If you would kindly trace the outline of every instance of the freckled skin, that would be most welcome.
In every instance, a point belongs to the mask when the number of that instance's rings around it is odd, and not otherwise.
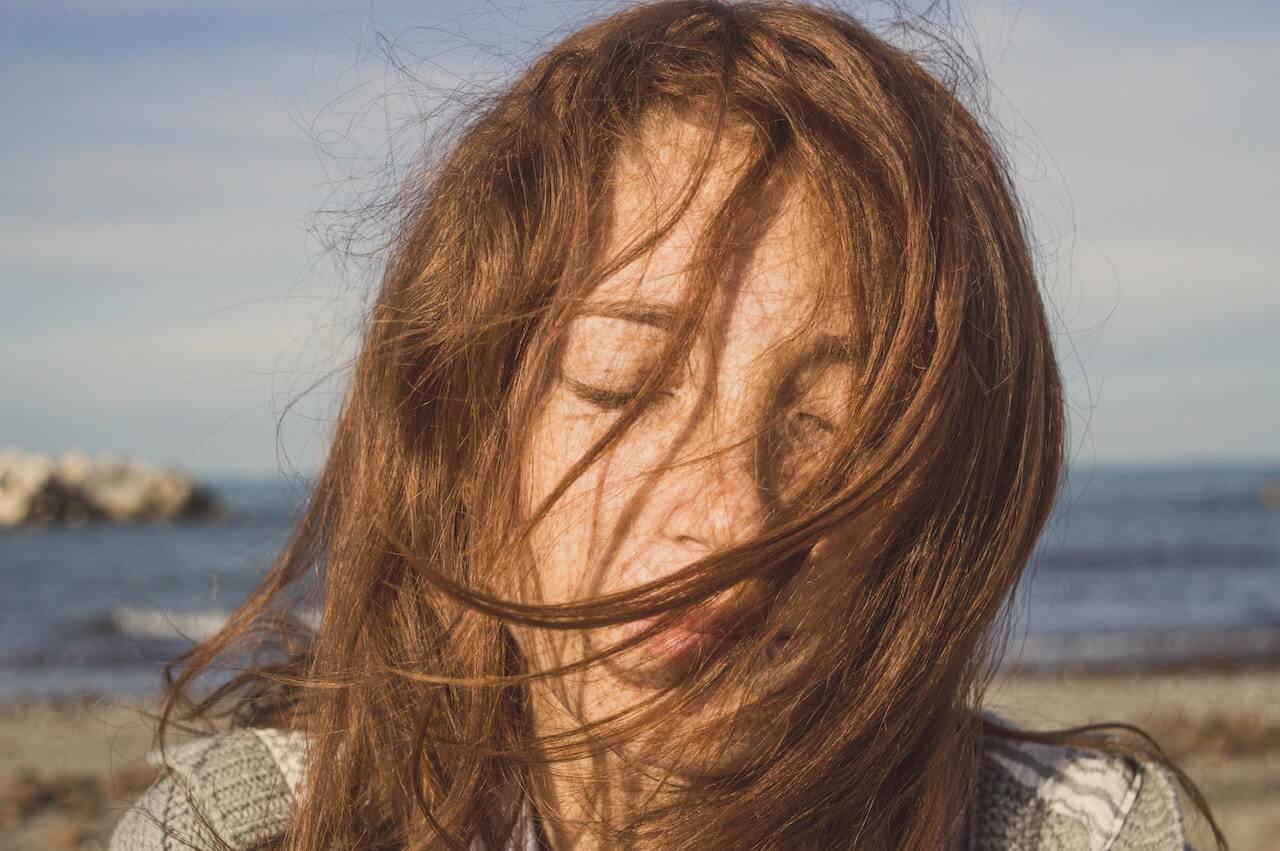
[[[768,386],[780,363],[822,333],[848,337],[851,319],[828,298],[818,307],[815,263],[810,259],[822,238],[807,226],[799,193],[786,191],[764,236],[750,248],[738,277],[718,290],[705,325],[674,395],[644,417],[561,497],[534,533],[535,569],[517,593],[533,602],[564,602],[631,588],[675,572],[711,552],[737,544],[757,533],[765,515],[750,449]],[[522,500],[526,510],[540,503],[618,414],[583,396],[584,387],[614,393],[636,388],[667,337],[662,329],[613,317],[589,315],[576,318],[567,338],[561,372],[533,425],[522,469]],[[688,284],[684,266],[699,231],[729,184],[738,159],[731,143],[723,148],[693,207],[655,250],[601,282],[588,303],[678,302]],[[694,126],[679,123],[648,132],[619,162],[610,252],[653,224],[655,202],[676,197],[692,164],[689,153]],[[591,670],[534,686],[535,723],[541,734],[607,717],[635,702],[645,687],[616,676],[616,668],[594,666]],[[848,567],[827,564],[798,574],[784,596],[799,640],[813,641],[820,613],[844,602]],[[571,661],[631,634],[621,625],[585,633],[515,629],[515,638],[536,670]],[[806,426],[839,420],[850,405],[852,367],[832,364],[819,370],[802,398]],[[683,735],[728,707],[718,704],[676,719],[661,732],[665,740]],[[653,467],[674,462],[679,469],[650,476]],[[621,666],[640,659],[637,651],[615,658]],[[823,438],[820,428],[804,438],[811,444]],[[826,541],[813,551],[819,566]],[[715,759],[732,763],[728,750]]]

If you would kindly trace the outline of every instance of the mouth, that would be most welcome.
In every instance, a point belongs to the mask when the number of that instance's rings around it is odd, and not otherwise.
[[[625,679],[650,687],[656,684],[678,681],[691,675],[707,663],[730,649],[737,640],[722,632],[692,629],[682,625],[676,625],[654,635],[638,644],[635,649],[642,660],[637,666],[626,671]],[[771,664],[783,656],[792,638],[792,632],[786,631],[780,633],[766,645],[762,662]]]
[[[642,653],[661,666],[671,668],[692,668],[714,656],[729,643],[722,633],[698,631],[676,626],[655,635],[638,645]]]

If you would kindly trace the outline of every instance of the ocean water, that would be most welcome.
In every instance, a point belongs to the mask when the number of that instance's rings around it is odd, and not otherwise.
[[[1074,470],[1017,596],[1006,666],[1046,670],[1069,666],[1138,667],[1156,664],[1247,663],[1280,657],[1280,509],[1264,504],[1262,489],[1280,480],[1280,464],[1265,467],[1099,468]],[[0,698],[81,693],[138,694],[157,688],[161,663],[215,628],[252,589],[283,544],[303,501],[302,487],[295,479],[213,479],[208,482],[230,511],[226,520],[172,525],[95,526],[0,531]]]

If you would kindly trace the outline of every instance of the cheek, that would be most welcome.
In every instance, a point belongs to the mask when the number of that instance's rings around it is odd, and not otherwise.
[[[847,616],[859,591],[862,576],[860,542],[864,534],[861,525],[855,522],[833,531],[819,541],[812,550],[812,567],[796,576],[786,593],[784,606],[790,616],[783,619],[807,631],[815,628],[824,633],[835,621]]]
[[[662,489],[648,471],[670,459],[664,457],[673,437],[666,431],[670,423],[641,419],[562,493],[533,530],[530,538],[536,564],[524,583],[527,603],[566,602],[600,594],[615,588],[632,562],[644,556],[641,541],[659,513]],[[609,416],[594,416],[583,410],[584,406],[563,392],[554,394],[532,429],[522,469],[521,500],[526,520],[550,494],[613,422]]]
[[[610,466],[608,453],[565,490],[539,521],[530,538],[535,560],[531,575],[521,585],[521,594],[525,602],[538,603],[563,602],[579,598],[589,591],[589,567],[594,541],[601,529],[608,527],[615,509],[606,486],[606,474]],[[600,434],[590,418],[571,411],[566,401],[554,396],[533,427],[521,472],[521,507],[525,520],[550,495]]]

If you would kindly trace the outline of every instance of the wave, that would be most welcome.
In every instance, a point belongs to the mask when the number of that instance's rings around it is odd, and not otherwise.
[[[1263,544],[1232,545],[1227,543],[1199,544],[1147,542],[1130,545],[1081,543],[1064,543],[1049,539],[1043,543],[1032,561],[1039,566],[1085,570],[1101,569],[1116,570],[1133,570],[1139,568],[1185,567],[1199,569],[1276,569],[1278,557],[1274,547]]]
[[[178,638],[193,641],[204,641],[211,637],[225,624],[231,613],[228,609],[211,609],[180,611],[172,611],[154,608],[132,607],[119,607],[111,611],[108,623],[111,631],[119,635],[135,638],[170,639]]]
[[[109,632],[124,637],[138,639],[179,639],[194,642],[204,641],[213,636],[227,621],[233,612],[229,609],[214,608],[176,611],[150,607],[137,607],[123,606],[112,610],[105,624]],[[314,628],[318,622],[318,612],[304,610],[296,615],[307,626]]]
[[[1011,638],[1005,666],[1034,670],[1056,670],[1065,668],[1106,669],[1139,669],[1157,667],[1207,666],[1212,667],[1273,663],[1280,659],[1280,626],[1259,626],[1246,628],[1179,630],[1151,630],[1135,632],[1054,634],[1043,633]]]

